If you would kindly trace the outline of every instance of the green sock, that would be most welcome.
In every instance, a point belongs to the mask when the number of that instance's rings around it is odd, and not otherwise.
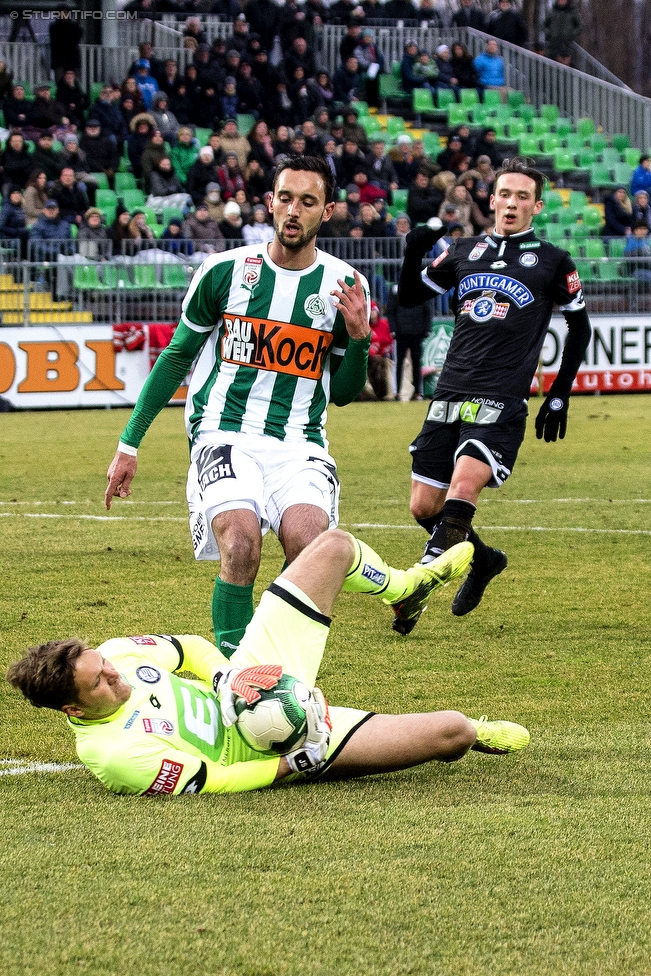
[[[392,568],[369,546],[364,542],[351,535],[354,542],[356,551],[353,564],[347,575],[343,585],[343,591],[367,593],[381,595],[389,602],[396,602],[404,595],[409,583],[406,571]]]
[[[254,613],[253,600],[253,584],[243,586],[229,583],[224,581],[218,575],[215,584],[212,601],[212,614],[216,645],[226,657],[230,658],[239,645],[245,630]]]

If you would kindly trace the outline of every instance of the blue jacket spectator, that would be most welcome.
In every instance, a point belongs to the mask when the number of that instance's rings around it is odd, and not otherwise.
[[[630,189],[631,196],[634,196],[640,190],[644,190],[651,194],[651,158],[647,155],[640,155],[639,164],[632,174]]]
[[[491,39],[486,42],[484,51],[474,59],[474,65],[477,71],[479,78],[479,83],[484,87],[489,87],[496,88],[505,86],[505,74],[503,58],[498,53],[498,48],[497,41]]]
[[[135,79],[142,96],[146,109],[149,110],[152,105],[154,95],[158,92],[158,84],[154,78],[150,75],[150,62],[146,59],[141,58],[136,63],[136,68]]]
[[[423,78],[414,73],[413,69],[418,57],[418,47],[415,41],[410,41],[406,43],[404,52],[400,67],[402,87],[407,92],[411,92],[415,88],[423,87]]]
[[[69,222],[61,218],[56,200],[48,199],[45,203],[43,211],[30,231],[30,239],[33,259],[37,261],[56,261],[57,255],[63,251],[67,253],[71,252],[69,246],[60,247],[61,241],[71,241],[71,231]]]
[[[21,244],[21,257],[26,258],[26,242],[29,236],[29,231],[26,225],[26,219],[22,204],[23,200],[22,191],[18,185],[12,184],[8,189],[6,198],[0,211],[0,239],[19,240]]]
[[[165,251],[176,255],[189,256],[194,253],[194,246],[192,240],[184,236],[182,229],[182,220],[173,217],[163,232],[159,240],[158,247]]]

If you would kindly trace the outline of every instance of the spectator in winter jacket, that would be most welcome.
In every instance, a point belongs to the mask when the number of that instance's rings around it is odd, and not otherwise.
[[[604,212],[605,222],[601,233],[605,236],[625,236],[630,235],[633,222],[633,209],[631,201],[624,186],[617,186],[612,193],[605,196],[604,201]]]
[[[27,255],[27,241],[29,237],[29,232],[26,222],[26,217],[23,207],[23,195],[21,187],[14,184],[10,184],[0,212],[0,238],[20,241],[20,254],[23,261]]]
[[[64,167],[61,172],[59,180],[55,181],[50,189],[50,198],[56,200],[61,218],[66,221],[80,225],[84,215],[89,208],[88,195],[75,178],[74,170],[70,167]]]
[[[499,0],[498,9],[490,15],[486,27],[486,32],[498,39],[525,48],[528,38],[528,33],[526,25],[519,11],[513,7],[511,0]]]
[[[188,216],[183,223],[182,228],[183,236],[191,240],[196,251],[209,254],[223,251],[225,246],[223,236],[217,223],[210,218],[208,208],[203,202],[197,206],[195,213]]]
[[[427,173],[420,170],[416,175],[408,193],[407,204],[407,213],[412,225],[424,223],[437,214],[443,199],[441,193],[433,186]]]
[[[102,134],[111,137],[115,140],[119,157],[122,153],[124,144],[129,134],[128,125],[116,101],[119,97],[119,92],[109,85],[102,87],[99,98],[89,109],[88,118],[94,118],[100,122]]]
[[[176,142],[171,146],[170,155],[174,170],[182,184],[187,188],[187,181],[189,172],[193,164],[198,157],[199,150],[196,141],[193,136],[192,131],[189,127],[183,126],[178,130]]]
[[[484,88],[493,89],[502,89],[505,84],[505,68],[503,58],[499,55],[497,41],[492,38],[486,41],[484,51],[477,56],[474,60],[474,65],[477,71],[480,83]]]
[[[57,201],[53,199],[47,199],[43,211],[30,231],[30,241],[33,260],[38,261],[56,261],[58,255],[65,246],[64,242],[70,241],[71,237],[70,223],[61,218]]]
[[[359,99],[362,79],[357,58],[352,55],[346,59],[348,60],[336,70],[333,78],[334,96],[336,100],[347,103]]]
[[[96,208],[89,208],[85,214],[77,236],[77,245],[78,253],[89,260],[98,260],[105,259],[111,256],[112,244],[108,231],[102,224],[102,212]]]
[[[651,193],[651,158],[647,155],[640,155],[639,164],[633,172],[630,185],[630,192],[633,197],[639,190],[645,190]]]
[[[113,184],[114,177],[119,165],[119,157],[117,143],[110,135],[103,132],[100,121],[96,117],[92,117],[86,122],[83,133],[79,141],[79,147],[85,155],[90,172],[105,172],[110,185]]]
[[[154,129],[141,155],[141,164],[143,184],[145,193],[150,193],[150,181],[152,172],[164,157],[169,155],[169,149],[165,144],[162,133],[158,129]]]
[[[30,174],[24,194],[23,199],[23,208],[26,218],[27,226],[31,227],[42,213],[45,202],[49,197],[46,190],[47,180],[45,173],[35,168]]]
[[[165,140],[171,143],[175,141],[180,127],[179,123],[174,115],[169,109],[167,93],[161,92],[157,92],[153,99],[151,111],[157,129],[161,131]]]
[[[582,24],[580,16],[575,7],[573,0],[556,0],[543,23],[547,56],[556,60],[567,51],[571,51],[573,43],[577,41],[582,29]]]
[[[412,380],[414,388],[412,399],[422,401],[422,386],[421,363],[423,341],[428,334],[431,327],[432,311],[432,303],[428,302],[413,309],[404,308],[398,303],[397,286],[393,286],[389,294],[386,311],[392,334],[396,339],[396,399],[400,399],[400,392],[404,362],[408,350],[410,352],[412,367]]]
[[[209,183],[219,183],[217,168],[214,163],[214,153],[210,146],[203,146],[199,152],[199,156],[190,168],[185,186],[196,206],[203,201],[206,194],[206,189]]]
[[[191,256],[194,252],[194,248],[192,240],[184,236],[182,228],[182,221],[177,218],[172,218],[160,237],[158,245],[160,249],[172,254],[186,256]]]
[[[85,114],[89,107],[90,103],[88,96],[81,88],[77,79],[74,69],[67,69],[57,86],[55,99],[57,103],[63,107],[70,124],[79,127],[83,126]]]
[[[253,207],[253,223],[244,225],[242,229],[242,235],[246,244],[264,244],[269,242],[273,239],[274,233],[273,227],[269,221],[269,215],[266,207],[262,204],[258,204]]]
[[[151,108],[154,96],[158,90],[158,85],[156,81],[150,74],[150,63],[147,59],[141,58],[136,62],[135,81],[142,96],[145,107],[148,111]]]
[[[20,132],[12,132],[0,156],[0,179],[2,186],[9,184],[14,184],[24,188],[30,173],[33,168],[33,156],[27,150],[24,138]]]
[[[61,153],[53,149],[53,136],[49,133],[45,132],[38,138],[36,146],[30,158],[31,168],[38,168],[45,171],[48,179],[48,183],[55,181],[59,176],[62,166],[62,162]]]
[[[141,161],[142,155],[147,144],[155,127],[152,116],[148,113],[141,113],[133,118],[130,124],[131,133],[128,139],[127,148],[128,155],[134,175],[138,178],[142,178],[142,166]]]
[[[239,165],[242,172],[245,169],[251,147],[245,136],[241,135],[238,129],[236,119],[228,119],[223,122],[221,133],[221,144],[224,154],[231,150],[236,153]]]

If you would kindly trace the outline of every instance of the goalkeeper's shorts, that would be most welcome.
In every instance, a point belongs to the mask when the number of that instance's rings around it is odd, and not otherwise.
[[[318,683],[317,678],[329,631],[330,618],[320,612],[314,603],[294,583],[280,577],[263,594],[259,605],[238,647],[230,659],[230,665],[243,668],[258,664],[279,663],[285,672],[299,679],[312,689]],[[340,707],[330,707],[332,731],[324,770],[341,750],[352,733],[374,713],[362,710]],[[285,781],[304,778],[304,774],[290,774]]]

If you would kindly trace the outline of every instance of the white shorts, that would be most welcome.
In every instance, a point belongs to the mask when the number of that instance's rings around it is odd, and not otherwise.
[[[329,520],[329,529],[337,526],[340,487],[334,460],[322,447],[307,443],[287,443],[273,438],[233,432],[219,432],[215,434],[200,435],[192,449],[186,489],[191,536],[196,560],[220,559],[218,546],[212,530],[212,519],[221,512],[246,509],[254,512],[260,522],[262,535],[271,527],[277,535],[284,512],[292,506],[300,504],[314,505],[325,512]]]

